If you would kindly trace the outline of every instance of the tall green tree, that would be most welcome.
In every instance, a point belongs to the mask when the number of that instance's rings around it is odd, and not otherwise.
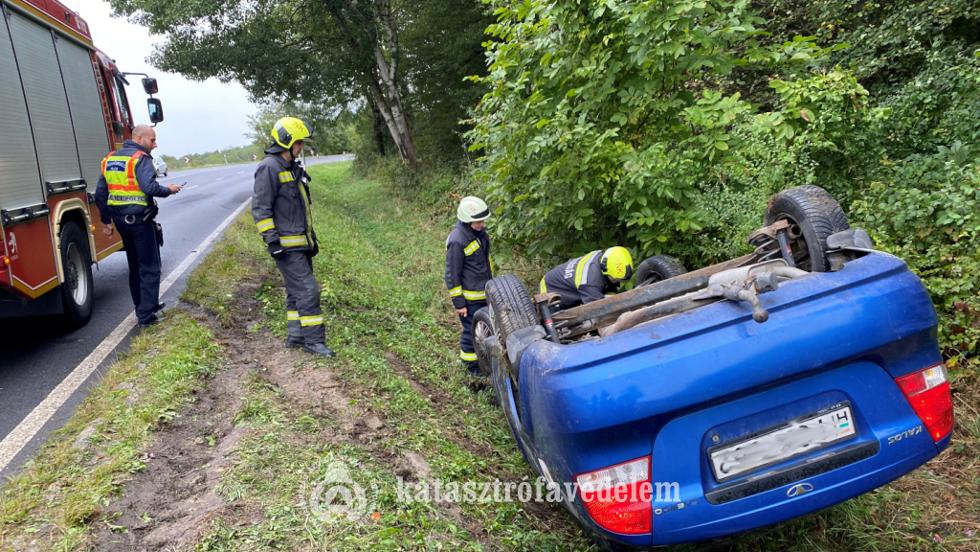
[[[400,21],[410,3],[396,0],[328,1],[271,0],[204,2],[193,0],[110,0],[114,9],[167,38],[153,57],[154,64],[163,69],[202,79],[210,77],[240,81],[254,97],[287,99],[312,104],[344,105],[365,101],[381,116],[392,140],[405,163],[414,168],[418,159],[405,98],[406,89],[400,78],[400,64],[403,58],[398,35]]]
[[[363,110],[374,124],[364,126],[376,152],[394,151],[412,168],[425,155],[436,161],[459,157],[462,147],[463,121],[482,91],[463,77],[485,73],[482,30],[492,20],[479,0],[435,0],[419,3],[406,0],[280,0],[200,2],[196,0],[110,0],[115,10],[167,37],[152,58],[156,66],[200,79],[211,77],[240,81],[255,98],[277,103],[292,102],[325,110]]]

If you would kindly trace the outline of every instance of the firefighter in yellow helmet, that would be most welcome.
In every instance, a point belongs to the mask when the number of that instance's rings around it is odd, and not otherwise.
[[[271,130],[272,143],[265,151],[266,155],[255,170],[252,212],[256,226],[283,277],[287,298],[286,302],[288,335],[286,347],[301,348],[312,354],[323,357],[332,357],[336,354],[325,343],[324,321],[320,304],[320,288],[313,273],[312,258],[318,253],[319,247],[313,227],[309,186],[310,178],[299,159],[306,139],[313,135],[313,127],[309,122],[293,117],[283,117],[277,121]]]
[[[619,245],[603,250],[593,251],[581,257],[572,259],[550,270],[542,279],[539,286],[542,293],[556,293],[560,295],[561,308],[565,309],[602,299],[606,293],[614,290],[623,282],[631,279],[634,271],[633,259],[628,249]]]
[[[472,196],[467,196],[462,199],[457,209],[457,223],[446,239],[446,253],[445,280],[453,306],[460,320],[462,327],[460,342],[460,360],[472,375],[479,375],[479,366],[474,346],[472,332],[473,318],[478,310],[487,306],[485,290],[485,284],[492,276],[490,261],[490,240],[485,228],[491,213],[487,205],[482,199]]]

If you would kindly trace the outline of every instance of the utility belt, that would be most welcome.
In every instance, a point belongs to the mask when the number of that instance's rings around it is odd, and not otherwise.
[[[125,223],[130,225],[142,223],[154,222],[156,217],[159,213],[159,208],[155,202],[146,206],[142,214],[117,214],[116,217],[121,218]]]
[[[153,225],[157,236],[158,246],[162,247],[164,243],[164,238],[162,226],[154,220],[159,213],[159,208],[155,202],[147,206],[143,214],[136,214],[116,215],[116,217],[121,218],[124,223],[128,225],[132,225],[148,223]]]

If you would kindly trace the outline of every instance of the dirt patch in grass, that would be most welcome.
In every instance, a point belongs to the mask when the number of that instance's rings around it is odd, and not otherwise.
[[[376,464],[388,467],[394,476],[417,481],[431,478],[431,469],[423,455],[386,448],[395,437],[396,429],[387,424],[382,414],[367,407],[367,390],[353,388],[330,368],[302,352],[285,348],[280,340],[262,327],[262,304],[255,298],[264,281],[251,280],[240,283],[227,310],[237,321],[233,326],[199,308],[188,307],[191,314],[211,327],[224,354],[221,368],[196,392],[189,407],[160,430],[144,458],[146,468],[125,485],[121,496],[103,510],[101,527],[93,534],[92,549],[103,551],[158,550],[192,550],[217,522],[229,527],[246,527],[266,517],[260,506],[245,500],[229,500],[219,492],[222,475],[235,463],[238,443],[258,431],[238,422],[249,381],[256,380],[274,387],[284,400],[278,406],[297,416],[311,416],[328,421],[313,439],[329,446],[355,446],[369,455]],[[472,539],[494,548],[479,522],[468,518],[456,504],[438,504],[440,514],[467,531]],[[417,390],[427,387],[412,378],[407,365],[398,359],[400,371]],[[422,393],[448,405],[450,398],[438,389]]]
[[[113,551],[179,549],[190,547],[215,517],[240,517],[237,505],[228,503],[216,493],[217,484],[233,458],[234,449],[247,430],[234,424],[235,415],[241,406],[245,383],[252,365],[252,341],[244,330],[229,329],[212,318],[202,316],[199,311],[195,316],[215,330],[216,342],[224,352],[221,368],[194,395],[190,406],[161,430],[144,457],[146,468],[124,487],[122,495],[107,508],[103,528],[95,534],[93,549]],[[240,296],[245,297],[256,288],[251,284],[244,284]],[[253,309],[243,307],[238,311],[245,315],[259,316]],[[246,319],[239,328],[247,328],[252,320]]]

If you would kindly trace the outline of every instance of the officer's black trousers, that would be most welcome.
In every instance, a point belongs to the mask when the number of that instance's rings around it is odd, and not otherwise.
[[[462,331],[460,339],[460,359],[469,366],[477,366],[477,360],[474,346],[473,333],[473,318],[476,312],[480,309],[487,306],[486,302],[474,302],[466,301],[467,312],[467,316],[459,316],[462,327]]]
[[[316,281],[312,266],[312,259],[305,251],[290,251],[275,261],[283,277],[287,296],[287,323],[289,340],[293,342],[304,342],[308,344],[325,343],[325,333],[320,302],[320,287]]]
[[[145,324],[152,320],[159,301],[159,292],[161,276],[161,259],[155,223],[139,221],[130,225],[120,216],[113,216],[113,222],[122,239],[125,249],[129,271],[129,286],[138,322]]]

